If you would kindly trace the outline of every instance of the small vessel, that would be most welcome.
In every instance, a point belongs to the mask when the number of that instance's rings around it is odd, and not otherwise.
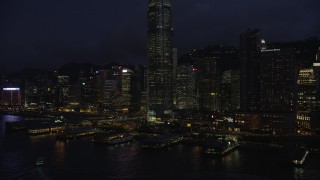
[[[279,158],[278,159],[279,163],[281,163],[287,166],[289,166],[300,167],[304,165],[307,159],[310,152],[305,146],[297,145],[285,145],[281,150],[279,154]]]
[[[309,151],[303,146],[295,146],[288,149],[289,150],[288,154],[289,158],[289,162],[294,166],[298,166],[296,167],[302,166],[305,162],[309,154]]]
[[[41,157],[38,157],[36,161],[36,166],[38,167],[42,167],[45,163],[45,158]]]

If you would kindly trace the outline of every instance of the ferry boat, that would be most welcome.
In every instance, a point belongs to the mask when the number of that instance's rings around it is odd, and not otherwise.
[[[145,138],[142,142],[142,147],[147,148],[151,148],[155,149],[156,148],[160,148],[167,147],[173,144],[175,144],[183,140],[183,137],[181,135],[173,134],[168,134],[166,135],[158,135]]]
[[[96,135],[94,139],[92,140],[94,143],[101,144],[113,145],[125,143],[134,140],[134,136],[130,133],[118,133],[114,134],[100,134]]]
[[[41,125],[34,126],[30,128],[29,129],[28,131],[29,135],[36,135],[45,134],[49,134],[61,131],[64,129],[64,125],[62,124],[57,124],[53,125],[49,124],[39,124]]]
[[[202,151],[204,155],[208,155],[212,156],[219,157],[223,156],[231,152],[240,145],[236,139],[230,140],[226,140],[223,138],[214,138],[212,139],[207,139],[204,143],[202,147]]]
[[[97,133],[96,129],[88,127],[80,127],[76,128],[72,128],[66,129],[57,134],[57,139],[64,140],[74,139],[80,137],[94,135]]]

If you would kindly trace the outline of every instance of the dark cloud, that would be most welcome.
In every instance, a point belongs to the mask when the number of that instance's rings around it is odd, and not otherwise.
[[[116,61],[123,63],[146,63],[146,26],[147,0],[125,0],[117,1],[95,0],[91,1],[83,0],[13,0],[1,0],[0,5],[0,63],[10,69],[31,66],[50,69],[55,68],[67,62],[91,62],[99,64],[105,64],[109,62]],[[320,23],[318,19],[320,15],[318,8],[320,4],[319,0],[240,0],[174,0],[174,6],[175,46],[179,48],[180,54],[197,47],[203,47],[209,44],[237,44],[240,33],[251,27],[261,28],[263,34],[267,39],[275,41],[285,41],[306,38],[312,36],[320,36]]]

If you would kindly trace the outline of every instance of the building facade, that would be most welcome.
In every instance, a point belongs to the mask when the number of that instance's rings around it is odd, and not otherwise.
[[[60,75],[58,76],[56,81],[57,81],[55,85],[55,106],[57,107],[61,107],[65,106],[69,104],[69,93],[70,89],[69,76],[66,76]]]
[[[198,95],[198,104],[199,110],[210,111],[219,111],[220,109],[220,75],[219,70],[217,66],[217,62],[215,58],[198,58],[196,59],[195,60],[195,67],[197,70],[197,80],[196,84]]]
[[[240,35],[240,47],[241,69],[241,110],[245,112],[255,112],[259,111],[260,107],[260,81],[259,77],[260,69],[260,52],[261,46],[260,48],[261,42],[260,33],[259,29],[251,30],[250,29]]]
[[[147,44],[148,68],[147,72],[148,84],[148,88],[147,92],[148,96],[148,120],[153,121],[160,120],[171,112],[173,103],[173,71],[174,73],[173,64],[173,33],[172,10],[172,0],[149,0],[148,5],[148,21]]]
[[[193,109],[198,106],[197,105],[196,87],[195,74],[195,70],[193,65],[189,64],[182,64],[177,67],[176,88],[176,108],[179,109]]]
[[[311,112],[315,110],[316,104],[316,79],[314,71],[312,68],[308,68],[310,69],[300,69],[297,84],[297,122],[298,128],[310,130],[311,128],[310,121],[311,123]]]
[[[317,101],[316,106],[317,110],[320,111],[320,47],[319,47],[316,55],[316,59],[314,63],[313,62],[313,67],[315,75],[316,81],[316,103]]]
[[[19,111],[21,107],[22,104],[20,103],[22,102],[21,97],[21,92],[19,87],[5,87],[7,88],[2,88],[2,97],[1,110],[8,111]]]
[[[260,74],[260,111],[264,112],[291,113],[295,112],[295,89],[296,79],[294,61],[294,53],[293,49],[267,49],[261,51]]]

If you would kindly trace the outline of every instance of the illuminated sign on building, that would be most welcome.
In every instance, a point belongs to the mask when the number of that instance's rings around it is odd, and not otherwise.
[[[3,88],[4,91],[19,91],[21,89],[19,88]]]
[[[280,52],[282,50],[278,49],[262,49],[261,52]]]
[[[9,107],[10,106],[21,106],[21,99],[20,88],[14,87],[15,88],[12,87],[8,88],[3,88],[2,95],[2,100],[1,105]]]

